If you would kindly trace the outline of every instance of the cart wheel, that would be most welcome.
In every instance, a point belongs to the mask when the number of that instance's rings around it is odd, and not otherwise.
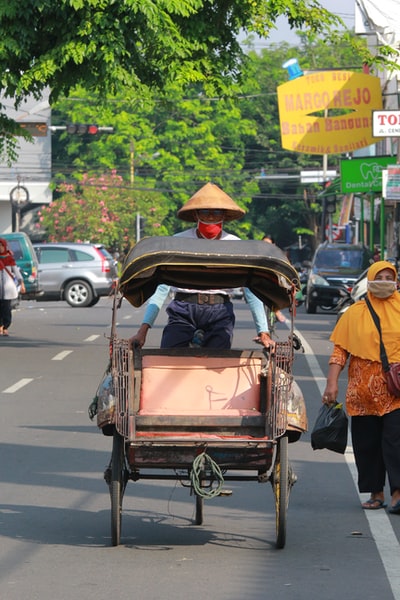
[[[126,471],[124,461],[124,438],[114,429],[113,440],[113,444],[111,464],[111,480],[110,484],[111,506],[111,537],[113,546],[118,546],[120,542],[121,528],[121,523],[122,503],[123,495],[126,484]]]
[[[198,525],[202,525],[203,523],[203,517],[204,499],[203,497],[197,494],[196,495],[196,505],[195,520],[195,524]]]
[[[289,497],[289,475],[288,452],[288,438],[286,436],[279,438],[278,445],[276,462],[274,467],[272,484],[275,498],[276,522],[276,547],[280,549],[284,548],[286,540],[286,522]]]

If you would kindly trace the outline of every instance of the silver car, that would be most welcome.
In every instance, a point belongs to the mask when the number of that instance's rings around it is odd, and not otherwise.
[[[62,243],[37,243],[33,245],[39,261],[39,277],[40,287],[43,293],[37,300],[65,300],[71,307],[85,307],[94,306],[102,296],[109,296],[116,282],[117,276],[117,271],[114,259],[102,244]]]

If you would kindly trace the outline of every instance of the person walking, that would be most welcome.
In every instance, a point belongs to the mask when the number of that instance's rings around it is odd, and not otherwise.
[[[10,336],[8,330],[12,321],[12,302],[18,298],[18,291],[17,286],[20,286],[21,293],[25,293],[25,288],[22,276],[18,267],[15,262],[12,252],[8,247],[7,242],[4,238],[0,238],[0,335],[6,337]]]
[[[211,348],[230,349],[232,341],[235,317],[229,289],[213,289],[205,290],[173,288],[174,297],[167,308],[168,322],[163,331],[161,343],[161,348],[188,347],[197,345]],[[184,221],[196,223],[196,226],[175,235],[189,239],[228,240],[236,241],[241,239],[236,236],[225,232],[223,228],[224,223],[241,218],[246,212],[236,204],[231,197],[215,184],[207,183],[191,197],[178,212],[178,217]],[[145,343],[148,331],[153,325],[170,291],[170,285],[160,285],[148,302],[142,324],[136,334],[130,338],[131,345],[138,344],[141,348]],[[253,317],[257,334],[256,341],[267,347],[274,347],[275,343],[270,337],[263,303],[249,289],[245,288],[244,294]]]
[[[371,510],[385,508],[384,489],[386,478],[388,476],[391,498],[389,513],[400,514],[400,398],[389,393],[382,365],[380,351],[380,336],[367,304],[363,299],[348,308],[337,323],[330,338],[334,345],[330,359],[327,380],[322,402],[328,406],[336,403],[338,392],[338,378],[349,357],[348,380],[346,395],[346,410],[351,419],[351,431],[355,460],[358,473],[358,487],[360,493],[369,493],[371,497],[361,504],[363,509]],[[388,357],[389,363],[400,362],[400,295],[397,289],[397,269],[388,261],[376,261],[367,271],[367,297],[379,318],[383,341]]]

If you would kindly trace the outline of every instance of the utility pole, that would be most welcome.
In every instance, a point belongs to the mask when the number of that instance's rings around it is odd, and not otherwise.
[[[135,169],[134,165],[135,155],[134,141],[131,139],[130,146],[130,181],[132,192],[132,197],[134,192],[133,191],[135,175]],[[141,216],[139,212],[136,212],[135,224],[136,234],[136,243],[140,241],[141,237]]]
[[[140,241],[141,237],[141,217],[139,212],[137,212],[136,215],[136,243]]]
[[[134,144],[133,140],[131,140],[130,145],[130,180],[131,186],[133,189],[134,183],[135,172],[134,165],[134,157],[135,159],[134,152]]]

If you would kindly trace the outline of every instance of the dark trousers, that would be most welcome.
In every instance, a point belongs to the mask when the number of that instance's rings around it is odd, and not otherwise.
[[[351,426],[352,440],[358,474],[358,483],[359,491],[375,493],[383,490],[387,472],[391,495],[396,490],[400,490],[400,408],[381,417],[375,416],[357,416],[351,418]]]
[[[163,332],[161,343],[161,348],[187,347],[191,345],[195,331],[200,329],[204,332],[202,343],[203,347],[223,349],[230,349],[232,341],[235,318],[232,302],[228,302],[221,304],[210,305],[206,304],[201,305],[187,302],[173,300],[167,308],[168,322]]]
[[[2,326],[6,329],[8,329],[11,324],[12,318],[12,301],[10,300],[6,300],[2,299],[1,301],[0,299],[0,326]]]

